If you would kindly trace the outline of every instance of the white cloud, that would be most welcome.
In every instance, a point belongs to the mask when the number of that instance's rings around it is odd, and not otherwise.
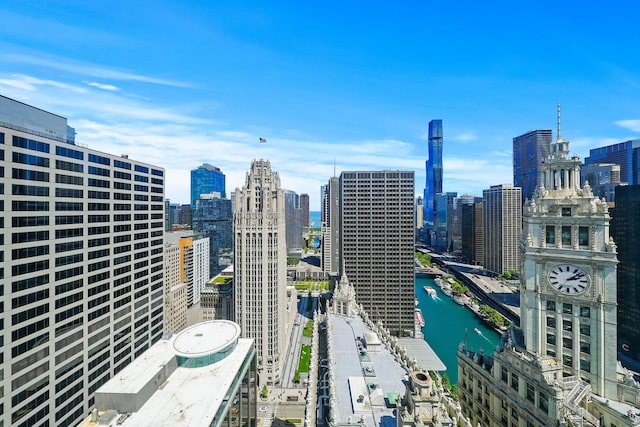
[[[117,91],[120,89],[119,88],[113,85],[108,84],[104,84],[96,82],[85,82],[87,85],[108,91]]]
[[[477,140],[477,135],[473,132],[464,132],[454,136],[450,138],[452,139],[450,140],[461,142],[463,143]]]
[[[635,132],[640,132],[640,119],[632,119],[630,120],[620,120],[613,122],[617,125],[623,128],[631,130]]]
[[[11,53],[0,55],[0,60],[6,62],[33,65],[56,69],[81,75],[114,80],[140,82],[161,85],[179,87],[190,87],[188,83],[137,74],[100,65],[87,63],[82,62],[63,57],[37,55],[28,55]]]

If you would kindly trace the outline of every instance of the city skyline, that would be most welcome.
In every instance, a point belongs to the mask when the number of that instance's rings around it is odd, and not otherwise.
[[[204,162],[220,167],[227,177],[227,194],[242,186],[249,161],[266,157],[281,174],[283,188],[310,195],[310,210],[319,211],[321,187],[331,175],[346,170],[410,170],[416,173],[416,193],[421,195],[427,149],[427,123],[433,119],[444,120],[443,191],[477,194],[493,185],[512,182],[512,138],[534,129],[555,128],[555,104],[563,104],[563,132],[572,135],[572,148],[583,161],[590,149],[639,137],[640,130],[638,59],[631,54],[638,42],[632,19],[639,6],[629,2],[622,11],[615,8],[579,7],[543,2],[530,9],[504,2],[490,7],[472,2],[452,5],[441,4],[372,5],[368,7],[328,3],[321,11],[313,5],[270,3],[268,8],[256,2],[242,4],[191,2],[187,5],[165,1],[149,5],[118,2],[102,5],[71,1],[34,5],[9,0],[0,7],[0,94],[66,117],[78,132],[77,141],[101,152],[129,154],[167,169],[166,196],[174,203],[189,203],[189,171]],[[536,22],[535,31],[523,31],[522,22]]]

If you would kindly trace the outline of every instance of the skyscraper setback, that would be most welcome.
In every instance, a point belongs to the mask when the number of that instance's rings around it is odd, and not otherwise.
[[[426,163],[426,184],[424,192],[424,221],[429,224],[434,222],[435,202],[436,195],[442,192],[443,176],[443,164],[442,160],[443,148],[443,129],[442,120],[438,119],[429,122],[428,129],[428,159]]]
[[[271,170],[270,162],[265,160],[254,160],[246,177],[246,182],[243,188],[235,190],[234,245],[234,281],[235,291],[234,298],[236,321],[240,326],[244,337],[255,339],[259,383],[271,386],[279,384],[281,380],[281,372],[289,341],[286,335],[286,275],[287,259],[285,213],[285,195],[281,187],[278,173]]]
[[[4,391],[0,401],[0,425],[77,425],[91,409],[95,390],[161,338],[163,333],[163,283],[164,169],[122,156],[114,156],[76,145],[65,118],[10,99],[0,96],[0,169],[6,186],[1,196],[2,224],[12,227],[2,235],[12,245],[3,252],[4,292],[0,298],[4,311],[4,345],[0,350],[0,371],[4,373]]]

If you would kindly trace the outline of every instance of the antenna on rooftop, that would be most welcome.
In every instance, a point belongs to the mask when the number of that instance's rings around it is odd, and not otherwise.
[[[560,104],[558,101],[557,108],[557,139],[559,142],[562,138],[561,137],[561,111]]]

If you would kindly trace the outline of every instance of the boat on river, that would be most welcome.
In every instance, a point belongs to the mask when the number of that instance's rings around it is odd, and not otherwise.
[[[479,335],[483,334],[482,333],[478,328],[474,328],[474,332]]]
[[[453,297],[454,302],[455,302],[460,305],[465,305],[468,299],[465,295],[457,294]]]
[[[424,327],[425,325],[425,321],[420,308],[416,308],[415,310],[415,314],[416,322],[421,326],[419,327]]]
[[[441,289],[443,294],[450,297],[452,296],[452,289],[450,286],[446,285],[444,287],[443,285]]]
[[[432,297],[436,297],[437,296],[436,292],[434,288],[430,286],[424,286],[423,288],[427,293],[428,294]]]
[[[442,288],[445,284],[442,278],[440,277],[436,277],[434,280],[434,282],[437,286]]]

